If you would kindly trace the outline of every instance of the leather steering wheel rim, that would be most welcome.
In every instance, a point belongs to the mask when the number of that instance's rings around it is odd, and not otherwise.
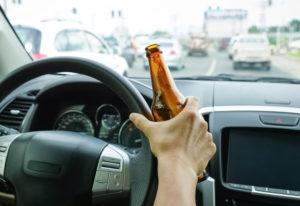
[[[81,74],[97,79],[104,84],[123,100],[131,112],[137,112],[143,114],[150,119],[152,118],[149,106],[148,105],[138,90],[125,78],[106,66],[94,61],[82,58],[74,57],[54,57],[32,62],[21,67],[15,70],[6,77],[0,84],[0,99],[1,101],[9,94],[18,87],[30,80],[43,75],[49,74],[53,74],[61,72],[69,72]],[[131,178],[131,182],[130,205],[133,206],[149,205],[153,203],[153,196],[149,190],[151,182],[151,178],[153,177],[153,157],[151,153],[150,147],[146,137],[142,137],[142,149],[136,157],[131,160],[131,172],[130,170]],[[146,203],[145,200],[149,200]]]

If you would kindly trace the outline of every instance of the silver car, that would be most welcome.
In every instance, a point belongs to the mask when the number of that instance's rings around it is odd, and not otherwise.
[[[158,44],[159,44],[164,56],[166,63],[170,69],[171,70],[179,70],[184,68],[184,53],[181,46],[177,40],[175,39],[157,39],[153,40],[153,43]],[[146,57],[144,57],[144,69],[147,70],[149,69],[148,61]]]

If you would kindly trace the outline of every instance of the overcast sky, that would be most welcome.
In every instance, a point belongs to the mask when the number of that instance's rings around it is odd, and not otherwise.
[[[129,26],[133,33],[152,32],[156,30],[174,30],[174,24],[178,26],[175,29],[182,30],[190,30],[202,28],[204,12],[210,7],[215,8],[219,7],[222,9],[244,9],[248,11],[248,25],[259,25],[261,22],[261,16],[263,5],[269,0],[24,0],[25,3],[29,3],[33,10],[36,9],[35,13],[31,11],[22,17],[17,16],[19,20],[28,17],[38,20],[37,14],[45,15],[57,17],[59,12],[53,10],[60,10],[63,14],[67,10],[71,11],[71,9],[76,3],[79,10],[79,14],[81,14],[81,19],[85,19],[85,16],[92,15],[97,16],[95,23],[102,26],[104,30],[109,28],[110,24],[107,18],[110,18],[110,11],[113,9],[123,11],[124,19],[124,23]],[[265,19],[267,25],[283,25],[293,18],[300,18],[300,0],[273,0],[273,6],[265,8]],[[22,13],[19,11],[11,16],[15,16]],[[43,10],[39,6],[44,6]]]
[[[125,0],[110,0],[108,4],[117,5],[122,9],[126,18],[126,22],[134,31],[136,33],[144,31],[149,32],[156,30],[170,29],[171,26],[178,25],[178,29],[185,30],[198,29],[202,27],[203,21],[203,14],[209,7],[216,8],[219,6],[222,9],[244,9],[248,11],[248,25],[260,25],[261,23],[263,7],[265,10],[265,19],[266,25],[282,25],[294,18],[300,18],[300,0],[273,0],[273,3],[271,7],[266,6],[268,1],[269,0]]]

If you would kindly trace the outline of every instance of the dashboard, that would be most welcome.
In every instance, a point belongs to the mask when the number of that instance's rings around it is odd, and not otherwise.
[[[255,206],[260,205],[273,206],[277,205],[286,206],[300,205],[300,155],[300,128],[299,124],[300,116],[300,95],[296,95],[300,89],[300,85],[294,84],[260,82],[210,81],[177,80],[176,83],[180,91],[186,96],[196,96],[200,99],[202,107],[199,111],[207,121],[217,147],[217,153],[211,161],[207,169],[214,181],[208,194],[197,193],[197,200],[210,199],[209,205],[232,206]],[[92,136],[117,145],[126,149],[130,152],[137,152],[141,146],[141,134],[128,119],[130,112],[128,108],[121,99],[103,84],[91,78],[80,75],[46,75],[26,83],[9,95],[0,105],[0,123],[17,129],[22,132],[46,130],[66,130]],[[3,121],[4,116],[17,102],[30,102],[20,126]],[[152,96],[151,83],[149,79],[130,79],[134,86],[141,92],[147,103],[151,106]]]

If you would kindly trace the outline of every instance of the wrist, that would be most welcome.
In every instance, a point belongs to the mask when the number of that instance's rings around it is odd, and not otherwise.
[[[185,180],[189,180],[192,184],[193,183],[197,184],[198,178],[195,170],[189,165],[188,161],[187,161],[182,158],[175,156],[170,157],[168,156],[164,156],[162,157],[158,157],[158,175],[159,179],[162,178],[167,179],[165,178],[170,178],[174,180],[174,178],[186,177],[185,178]]]
[[[183,159],[173,158],[160,157],[158,160],[158,190],[154,206],[179,205],[196,205],[195,199],[195,195],[197,182],[197,177],[196,173]]]

